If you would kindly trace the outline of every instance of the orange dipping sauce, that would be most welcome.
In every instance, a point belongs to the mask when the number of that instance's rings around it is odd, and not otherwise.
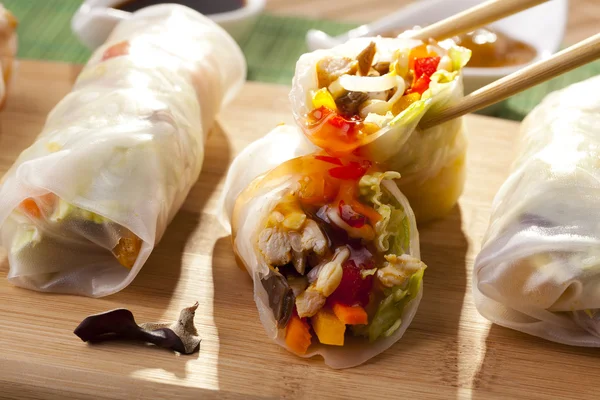
[[[467,48],[472,51],[472,55],[467,67],[484,68],[492,68],[513,66],[527,63],[532,61],[536,57],[537,53],[536,49],[529,44],[511,37],[506,34],[489,28],[481,28],[471,32],[451,38],[459,45]],[[382,36],[395,37],[403,31],[393,32]]]
[[[532,61],[537,56],[537,51],[531,45],[511,37],[501,32],[492,30],[488,28],[481,28],[472,32],[452,38],[457,44],[472,50],[472,55],[467,67],[486,67],[491,68],[513,66],[527,63]]]

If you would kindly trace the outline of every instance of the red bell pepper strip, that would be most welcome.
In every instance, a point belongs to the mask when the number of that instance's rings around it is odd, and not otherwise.
[[[414,93],[418,93],[422,95],[429,87],[431,79],[431,75],[436,71],[438,66],[441,59],[440,57],[425,57],[415,59],[414,66],[414,76],[413,83],[411,87],[407,92],[407,94]]]
[[[359,180],[367,171],[370,168],[371,164],[368,160],[364,160],[361,164],[355,161],[352,161],[347,165],[333,168],[328,171],[330,176],[338,179],[347,180]]]
[[[422,75],[422,76],[417,79],[416,79],[411,87],[407,92],[407,94],[414,93],[418,93],[422,95],[429,87],[430,81],[431,81],[430,77],[426,75]]]
[[[314,157],[315,159],[333,164],[337,165],[342,166],[343,164],[340,159],[335,157],[323,155],[318,155]]]
[[[430,77],[436,71],[440,61],[442,57],[426,57],[422,58],[419,58],[415,60],[414,66],[414,70],[415,76],[421,77],[423,75]]]

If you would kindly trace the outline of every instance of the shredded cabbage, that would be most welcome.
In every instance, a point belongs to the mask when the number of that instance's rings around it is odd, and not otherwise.
[[[35,245],[41,241],[41,235],[38,229],[33,225],[20,225],[13,241],[11,248],[11,252],[16,254],[24,248],[29,245]]]
[[[68,218],[68,217],[72,217],[76,219],[94,222],[94,223],[101,224],[108,221],[106,218],[90,211],[84,210],[69,203],[65,201],[58,197],[58,203],[49,219],[53,222],[59,222]]]
[[[419,291],[424,273],[423,268],[413,274],[405,288],[398,286],[385,290],[386,297],[380,304],[372,320],[368,326],[368,335],[371,342],[377,340],[380,336],[389,337],[401,326],[402,320],[402,315],[405,307],[415,298]]]
[[[452,61],[453,71],[457,71],[461,69],[466,66],[471,57],[472,51],[464,47],[458,46],[452,46],[448,51],[448,55]]]
[[[431,77],[429,88],[423,94],[420,100],[413,103],[389,122],[389,126],[393,126],[399,124],[408,125],[416,119],[422,116],[427,110],[433,98],[445,91],[451,89],[451,84],[456,80],[459,75],[459,71],[467,64],[471,56],[471,50],[458,46],[453,46],[447,51],[452,63],[453,72],[442,70],[437,70]]]
[[[410,231],[408,219],[403,208],[381,185],[383,180],[392,180],[400,178],[400,174],[392,171],[382,172],[378,172],[368,175],[363,176],[359,182],[359,187],[360,193],[363,199],[373,204],[374,208],[383,218],[374,225],[376,236],[374,242],[377,250],[383,253],[400,255],[405,253],[409,246],[410,235]]]

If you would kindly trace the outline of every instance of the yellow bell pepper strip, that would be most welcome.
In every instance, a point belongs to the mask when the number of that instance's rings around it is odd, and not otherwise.
[[[415,92],[403,96],[392,106],[392,112],[395,116],[399,114],[406,109],[413,103],[421,99],[420,93]]]
[[[321,344],[344,346],[344,337],[346,326],[342,321],[340,321],[332,311],[328,309],[322,308],[317,313],[311,320],[312,326]]]
[[[327,88],[322,88],[315,92],[312,100],[313,106],[316,109],[324,107],[333,111],[337,111],[337,107],[335,101],[333,97]]]

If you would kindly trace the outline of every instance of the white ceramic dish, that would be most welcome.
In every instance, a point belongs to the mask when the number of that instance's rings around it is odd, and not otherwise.
[[[111,7],[124,2],[122,0],[85,0],[72,18],[71,25],[73,31],[80,41],[93,50],[102,44],[119,21],[130,17],[130,13],[112,8]],[[245,0],[242,8],[228,12],[206,15],[222,27],[239,43],[251,30],[257,18],[264,8],[266,0]]]
[[[464,10],[484,1],[485,0],[421,0],[370,24],[361,26],[337,37],[331,37],[320,31],[309,31],[306,38],[309,49],[330,48],[353,37],[374,36],[388,32],[395,29],[416,26],[426,26]],[[531,45],[537,50],[537,56],[532,62],[547,58],[556,52],[559,48],[564,35],[568,10],[568,0],[553,0],[494,23],[489,26]],[[465,93],[469,93],[521,68],[526,64],[516,66],[497,68],[464,68]]]

